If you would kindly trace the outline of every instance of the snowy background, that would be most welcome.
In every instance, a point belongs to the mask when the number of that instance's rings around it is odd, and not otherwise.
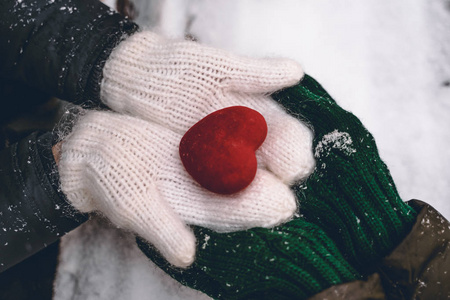
[[[446,0],[364,0],[343,0],[339,1],[309,0],[134,0],[139,13],[137,21],[141,26],[173,37],[183,37],[187,32],[196,37],[199,42],[226,49],[243,55],[289,57],[300,62],[307,73],[317,79],[341,106],[357,115],[372,133],[377,141],[381,156],[389,167],[403,200],[414,198],[428,202],[450,219],[450,84],[450,1]],[[55,287],[55,299],[203,299],[199,294],[180,286],[147,261],[135,247],[131,237],[105,225],[101,220],[94,220],[63,238],[61,264]],[[91,231],[101,232],[104,237],[103,241],[89,240]],[[74,263],[77,256],[84,255],[84,264]],[[96,250],[91,253],[89,247],[93,243],[98,243]]]
[[[367,0],[363,1],[351,0],[332,1],[326,0],[165,0],[153,1],[135,0],[139,13],[137,23],[170,36],[181,37],[187,31],[202,43],[226,49],[243,55],[260,56],[280,56],[292,58],[300,62],[307,73],[317,79],[341,106],[357,115],[376,138],[382,156],[388,165],[404,200],[415,198],[429,202],[450,219],[450,107],[450,0],[403,0],[387,1]]]

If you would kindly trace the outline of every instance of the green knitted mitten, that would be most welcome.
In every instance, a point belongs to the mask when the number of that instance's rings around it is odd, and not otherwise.
[[[272,97],[283,105],[290,113],[311,125],[315,135],[313,146],[316,160],[316,169],[306,182],[294,186],[300,205],[300,212],[307,220],[320,226],[335,242],[347,259],[361,272],[370,272],[376,262],[395,248],[411,228],[416,216],[415,211],[401,200],[388,169],[379,156],[375,142],[372,136],[355,116],[339,107],[336,103],[318,83],[308,75],[298,85],[279,92]]]
[[[198,241],[196,259],[192,266],[184,270],[174,268],[170,265],[150,246],[138,238],[138,244],[142,251],[167,273],[181,283],[190,287],[201,291],[216,299],[305,299],[333,285],[355,280],[360,278],[356,271],[347,263],[332,240],[317,226],[307,222],[300,217],[281,226],[271,229],[258,228],[234,233],[222,234],[200,227],[193,228]]]

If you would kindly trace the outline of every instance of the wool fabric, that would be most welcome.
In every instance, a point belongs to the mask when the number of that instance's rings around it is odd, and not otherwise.
[[[171,276],[183,284],[199,290],[217,299],[306,299],[333,285],[359,279],[372,273],[377,262],[395,248],[407,234],[415,220],[416,212],[400,199],[388,169],[379,156],[373,137],[355,116],[339,107],[336,103],[315,80],[306,75],[299,85],[275,93],[273,97],[286,108],[291,115],[309,124],[314,132],[313,148],[316,161],[315,170],[307,179],[292,186],[300,205],[300,213],[292,221],[272,229],[259,228],[227,234],[222,234],[194,226],[194,232],[199,242],[196,262],[188,269],[181,272],[167,264],[153,248],[140,239],[136,240],[144,253]]]
[[[192,179],[183,167],[178,152],[181,135],[160,125],[137,118],[112,112],[90,111],[79,118],[70,134],[63,140],[60,161],[58,166],[61,182],[61,188],[75,208],[83,212],[98,211],[118,226],[136,233],[155,245],[168,261],[177,266],[186,266],[192,263],[195,253],[195,238],[186,224],[198,225],[220,232],[228,232],[242,230],[254,227],[271,227],[291,218],[297,208],[295,197],[287,184],[274,174],[265,168],[259,168],[253,181],[246,189],[238,193],[226,196],[209,192]]]
[[[265,142],[257,154],[258,164],[272,173],[287,184],[291,184],[308,176],[314,167],[315,162],[312,152],[312,133],[304,124],[291,117],[276,103],[265,94],[296,84],[304,74],[300,65],[293,60],[281,58],[249,58],[236,55],[223,50],[206,46],[195,42],[175,39],[169,39],[148,31],[143,31],[134,34],[123,41],[114,49],[105,64],[101,86],[101,100],[114,111],[135,116],[161,125],[182,135],[201,119],[218,110],[232,106],[245,106],[255,110],[262,114],[266,120],[269,131]]]
[[[280,91],[272,96],[292,114],[299,116],[311,125],[315,133],[313,145],[317,168],[307,180],[294,186],[303,216],[309,221],[318,225],[335,241],[342,252],[358,270],[369,273],[376,263],[398,245],[412,226],[417,213],[401,199],[397,191],[393,180],[387,167],[380,157],[373,137],[356,116],[342,109],[320,85],[310,76],[306,76],[299,85]]]
[[[101,86],[101,100],[114,111],[129,114],[153,121],[182,134],[203,117],[219,109],[229,106],[229,93],[237,92],[249,95],[260,95],[272,92],[297,83],[303,75],[303,70],[297,62],[288,59],[276,58],[250,58],[238,56],[223,50],[210,47],[191,41],[169,39],[148,31],[143,31],[135,34],[120,43],[113,51],[105,64]]]
[[[197,258],[193,265],[185,270],[176,269],[171,266],[149,245],[141,239],[137,239],[138,247],[162,269],[182,284],[201,291],[215,299],[306,299],[331,286],[355,280],[361,279],[361,275],[346,261],[334,243],[318,226],[308,222],[301,218],[297,218],[281,226],[270,229],[260,228],[225,234],[220,234],[204,228],[195,227],[194,231],[199,241]]]

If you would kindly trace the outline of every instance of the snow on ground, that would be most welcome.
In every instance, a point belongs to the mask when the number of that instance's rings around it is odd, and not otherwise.
[[[302,63],[306,72],[316,78],[344,108],[355,113],[375,136],[382,156],[389,167],[403,199],[417,198],[429,202],[450,220],[450,131],[450,58],[450,2],[443,0],[390,1],[370,0],[363,1],[353,0],[332,1],[316,0],[134,0],[140,14],[137,21],[143,26],[174,37],[182,37],[187,30],[201,42],[242,54],[256,56],[282,56],[292,58]],[[55,299],[202,299],[197,293],[181,287],[151,264],[133,244],[132,238],[108,226],[101,226],[94,220],[63,238],[62,262],[55,288]],[[105,237],[94,242],[88,239],[99,232]],[[81,264],[74,264],[81,253],[88,258]]]

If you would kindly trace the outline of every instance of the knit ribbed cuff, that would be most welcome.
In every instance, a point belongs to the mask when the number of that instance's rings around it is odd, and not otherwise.
[[[295,187],[300,204],[300,211],[310,221],[322,227],[354,265],[361,270],[369,270],[380,259],[391,251],[402,240],[413,224],[416,214],[414,210],[401,200],[388,169],[380,157],[374,139],[357,117],[339,107],[327,92],[312,77],[306,76],[299,85],[279,92],[272,96],[294,115],[299,116],[313,127],[315,135],[313,145],[316,161],[316,170],[307,180]]]
[[[259,299],[270,296],[270,299],[305,299],[331,286],[359,279],[362,277],[348,264],[331,239],[318,227],[299,218],[290,222],[272,229],[257,228],[245,231],[225,234],[220,234],[204,228],[193,227],[198,241],[196,262],[189,268],[181,271],[172,267],[149,245],[142,240],[137,240],[140,249],[161,268],[180,283],[203,292],[216,299]]]

